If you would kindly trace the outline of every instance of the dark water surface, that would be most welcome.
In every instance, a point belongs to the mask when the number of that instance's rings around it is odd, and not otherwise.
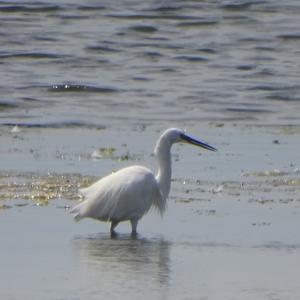
[[[136,123],[168,122],[237,121],[280,123],[294,123],[299,121],[300,69],[300,40],[299,21],[300,5],[297,1],[114,1],[0,1],[0,68],[1,81],[0,118],[1,124],[54,125],[61,126],[70,124],[80,126],[110,126],[117,122]]]

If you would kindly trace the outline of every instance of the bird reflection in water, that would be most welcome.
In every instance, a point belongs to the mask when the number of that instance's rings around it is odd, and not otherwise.
[[[134,292],[134,297],[140,294],[141,298],[145,292],[159,300],[167,292],[169,283],[170,269],[170,250],[171,244],[161,238],[154,238],[150,239],[142,238],[133,238],[127,235],[119,235],[113,239],[108,235],[96,234],[98,235],[80,237],[74,238],[74,245],[81,275],[81,280],[84,286],[94,290],[94,293],[106,291],[110,291],[109,296],[118,296],[117,293],[125,293],[129,295]]]

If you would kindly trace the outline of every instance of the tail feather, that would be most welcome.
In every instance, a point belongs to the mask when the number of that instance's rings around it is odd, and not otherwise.
[[[78,212],[76,215],[75,213],[73,217],[76,222],[79,222],[82,218]]]
[[[73,217],[76,222],[80,221],[80,220],[85,217],[84,216],[82,212],[82,204],[84,203],[81,203],[73,207],[70,211],[71,214],[73,214]]]

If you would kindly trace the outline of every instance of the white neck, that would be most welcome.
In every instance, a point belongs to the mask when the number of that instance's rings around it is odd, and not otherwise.
[[[158,141],[155,148],[155,155],[157,160],[158,166],[158,172],[156,176],[156,179],[158,183],[160,191],[165,201],[167,198],[170,190],[171,182],[171,155],[170,151],[172,144],[166,139],[162,136]]]

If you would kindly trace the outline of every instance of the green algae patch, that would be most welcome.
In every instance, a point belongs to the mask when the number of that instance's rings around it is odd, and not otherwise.
[[[1,204],[0,206],[0,210],[4,210],[12,208],[12,206],[4,204]]]
[[[91,153],[91,158],[95,160],[106,159],[116,160],[121,162],[124,161],[132,160],[136,160],[140,159],[136,156],[130,154],[129,151],[128,151],[124,153],[118,153],[118,152],[115,148],[111,147],[104,147],[97,149]]]
[[[268,177],[281,176],[288,175],[291,173],[283,171],[276,169],[273,170],[268,170],[246,174],[243,176],[249,176],[264,177]]]
[[[97,179],[91,176],[83,176],[79,174],[61,174],[49,173],[45,174],[33,173],[20,173],[8,172],[0,174],[0,201],[19,200],[27,201],[21,205],[25,206],[29,202],[30,202],[37,206],[46,206],[53,200],[65,199],[72,200],[76,200],[80,199],[78,192],[79,188],[89,185]],[[5,209],[7,204],[1,204],[0,209]]]
[[[100,148],[94,151],[91,156],[94,159],[110,158],[114,158],[114,154],[116,150],[115,148],[111,147],[102,147],[104,148]]]
[[[239,180],[222,181],[214,180],[210,180],[202,181],[183,178],[174,178],[172,181],[172,193],[169,200],[174,202],[179,205],[210,205],[209,209],[214,209],[217,204],[227,201],[262,206],[287,205],[299,205],[300,199],[300,173],[298,169],[292,169],[288,170],[274,170],[258,171],[242,174]],[[42,206],[47,206],[54,200],[72,200],[77,201],[83,198],[77,191],[81,188],[87,187],[99,179],[98,177],[82,175],[77,173],[68,173],[64,174],[52,173],[16,172],[1,172],[0,177],[0,210],[4,210],[8,208],[16,208],[28,205]],[[14,205],[15,202],[22,204],[20,206]],[[114,150],[104,150],[112,153]]]

